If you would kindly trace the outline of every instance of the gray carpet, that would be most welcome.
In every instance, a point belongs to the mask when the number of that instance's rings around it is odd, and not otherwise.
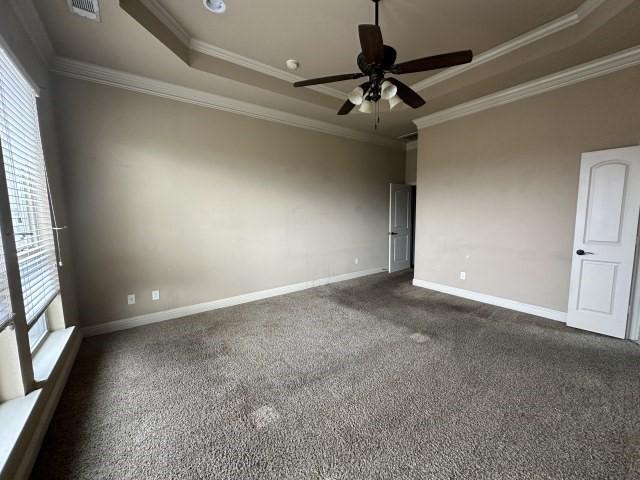
[[[449,479],[640,479],[640,348],[636,345],[566,328],[561,324],[412,287],[408,274],[383,274],[177,320],[85,340],[35,467],[33,479]]]

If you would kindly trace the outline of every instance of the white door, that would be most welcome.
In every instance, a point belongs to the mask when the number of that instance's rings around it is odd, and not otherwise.
[[[582,154],[573,262],[572,266],[568,315],[568,326],[625,339],[629,314],[640,206],[640,146]]]
[[[394,272],[410,268],[411,264],[412,216],[411,213],[412,204],[411,199],[411,186],[407,185],[390,184],[390,210],[389,233],[389,272]]]

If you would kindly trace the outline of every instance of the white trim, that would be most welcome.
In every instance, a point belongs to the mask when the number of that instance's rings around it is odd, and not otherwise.
[[[416,141],[411,141],[413,142],[408,142],[406,145],[406,150],[408,151],[417,150],[418,146],[418,142]]]
[[[18,56],[14,54],[12,48],[5,39],[0,31],[0,47],[9,57],[16,68],[20,73],[33,90],[36,97],[39,97],[41,93],[41,88],[35,81],[29,72],[24,67],[21,60]]]
[[[640,65],[640,45],[626,50],[540,78],[508,89],[485,96],[414,120],[417,127],[421,129],[496,107],[504,105],[526,98],[544,93],[587,80],[599,77],[631,67]]]
[[[31,40],[36,50],[47,68],[49,67],[55,56],[55,50],[46,30],[38,13],[33,4],[32,0],[10,0],[11,5],[16,15],[20,21],[28,36]]]
[[[475,56],[474,60],[470,63],[451,68],[431,76],[413,85],[412,88],[416,91],[420,91],[445,81],[481,65],[497,59],[512,52],[576,25],[582,21],[596,9],[603,4],[606,0],[587,0],[574,11],[545,24],[513,39]]]
[[[345,281],[388,271],[386,267],[380,267],[367,270],[350,273],[269,289],[199,304],[175,308],[170,310],[153,313],[82,328],[82,334],[87,337],[99,335],[179,318],[228,307],[252,302],[334,283]]]
[[[293,83],[299,81],[305,80],[305,78],[294,74],[248,58],[197,39],[191,39],[189,45],[191,50],[232,63],[287,82]],[[342,100],[346,100],[347,94],[337,89],[323,85],[306,87],[311,89]]]
[[[16,448],[25,434],[31,418],[35,417],[38,404],[41,402],[43,391],[39,389],[31,392],[24,396],[0,403],[0,425],[2,425],[2,435],[0,435],[0,478],[15,478],[14,476],[9,477],[9,470],[15,469],[14,465],[16,462],[17,450]]]
[[[528,304],[516,301],[479,293],[475,292],[417,279],[414,278],[413,285],[419,287],[475,301],[512,310],[529,314],[565,323],[567,318],[567,313],[535,305]]]
[[[156,0],[140,0],[141,3],[162,23],[184,44],[188,46],[190,42],[191,38],[190,34],[186,30],[169,11]]]
[[[63,333],[68,334],[68,340],[64,347],[58,360],[63,360],[62,364],[55,364],[55,377],[50,377],[44,385],[42,389],[34,391],[30,395],[38,394],[38,398],[30,415],[28,422],[30,425],[35,419],[34,427],[24,449],[19,452],[18,459],[12,471],[13,475],[11,478],[20,479],[28,478],[40,450],[41,445],[61,396],[81,344],[82,337],[76,327],[70,327],[69,331]],[[13,458],[9,457],[9,462],[14,462]]]
[[[330,123],[269,108],[234,99],[173,84],[116,70],[66,58],[57,57],[53,64],[52,71],[61,75],[102,84],[182,102],[219,110],[323,133],[400,150],[405,150],[404,143],[399,141],[340,126]]]

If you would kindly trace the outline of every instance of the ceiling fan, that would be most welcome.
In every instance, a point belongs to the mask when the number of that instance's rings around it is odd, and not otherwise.
[[[406,62],[395,64],[397,53],[395,49],[384,44],[379,22],[379,0],[372,0],[375,4],[375,25],[359,25],[359,35],[362,51],[357,58],[357,62],[360,72],[319,78],[301,81],[294,83],[294,87],[303,87],[369,77],[369,80],[357,87],[348,95],[348,99],[339,111],[337,115],[345,115],[351,112],[356,106],[360,106],[359,111],[366,113],[373,113],[381,99],[389,101],[391,110],[403,102],[415,109],[419,108],[426,103],[424,99],[403,82],[394,78],[385,78],[386,74],[399,75],[441,69],[471,62],[473,58],[473,52],[469,50],[455,52],[422,58]]]

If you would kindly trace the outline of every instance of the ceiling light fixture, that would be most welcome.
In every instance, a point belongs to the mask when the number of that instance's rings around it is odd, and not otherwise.
[[[397,53],[394,48],[384,43],[379,21],[379,5],[382,0],[369,0],[374,3],[375,13],[375,24],[361,24],[358,28],[361,50],[356,60],[359,72],[335,75],[294,82],[294,87],[307,87],[364,78],[369,79],[349,94],[348,98],[338,111],[338,115],[348,115],[357,105],[360,112],[375,114],[374,130],[380,122],[380,100],[388,101],[391,109],[406,105],[414,109],[422,107],[427,102],[409,86],[392,76],[433,71],[465,64],[473,61],[473,54],[471,50],[460,51],[426,57],[400,63],[396,63]]]
[[[226,10],[226,4],[224,0],[203,0],[203,3],[206,8],[210,11],[214,13],[219,14],[224,13]]]

